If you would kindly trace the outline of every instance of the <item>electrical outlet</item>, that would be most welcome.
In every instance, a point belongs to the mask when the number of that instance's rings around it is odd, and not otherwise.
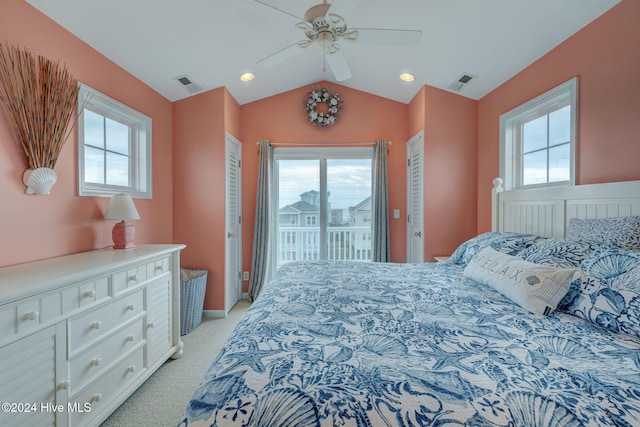
[[[249,279],[249,273],[248,271],[244,271],[243,274],[243,279],[244,281],[248,281]]]
[[[393,218],[395,219],[399,219],[400,217],[400,209],[394,209],[393,212]]]

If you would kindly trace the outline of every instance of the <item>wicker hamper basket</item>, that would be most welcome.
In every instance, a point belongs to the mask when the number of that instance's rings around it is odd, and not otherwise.
[[[201,323],[203,312],[203,307],[206,288],[207,276],[207,270],[181,268],[180,273],[180,331],[181,335],[186,335]]]

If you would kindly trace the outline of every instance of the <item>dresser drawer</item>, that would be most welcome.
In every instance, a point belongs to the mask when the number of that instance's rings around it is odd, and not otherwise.
[[[87,382],[95,378],[107,369],[111,367],[118,359],[125,355],[138,346],[142,345],[144,339],[143,334],[143,326],[144,318],[142,316],[131,324],[107,337],[96,345],[78,354],[70,360],[69,364],[70,370],[70,385],[72,394],[86,385]]]
[[[146,263],[115,272],[114,277],[114,293],[118,294],[125,290],[136,286],[141,283],[145,282],[147,278],[147,268]]]
[[[23,336],[44,326],[60,319],[62,315],[61,292],[52,292],[38,297],[28,298],[11,303],[0,307],[0,341],[12,340],[18,336]]]
[[[86,346],[110,333],[116,327],[132,319],[140,314],[144,311],[143,300],[143,289],[140,290],[97,307],[89,312],[74,317],[69,320],[69,352],[72,356]]]
[[[147,278],[150,279],[160,276],[171,271],[170,257],[165,257],[160,259],[154,260],[153,262],[147,263]]]
[[[64,313],[70,313],[74,310],[88,307],[95,303],[105,300],[111,297],[111,292],[110,287],[111,279],[110,275],[105,275],[94,279],[82,282],[66,288],[62,291],[62,295],[63,309]]]
[[[74,426],[89,425],[92,420],[91,418],[92,414],[100,413],[103,409],[109,406],[111,401],[142,374],[144,370],[143,365],[143,357],[144,349],[140,348],[132,354],[120,362],[105,375],[89,386],[81,392],[69,399],[69,405],[75,405],[81,408],[85,408],[85,404],[90,405],[90,411],[79,412],[71,412],[69,415],[69,425]]]

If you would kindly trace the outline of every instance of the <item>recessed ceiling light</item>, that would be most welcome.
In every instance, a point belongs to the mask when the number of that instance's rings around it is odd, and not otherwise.
[[[246,73],[245,73],[240,76],[240,80],[245,82],[253,80],[255,74],[248,72]]]
[[[412,74],[408,73],[403,73],[400,75],[400,79],[406,82],[410,82],[414,80],[414,76]]]

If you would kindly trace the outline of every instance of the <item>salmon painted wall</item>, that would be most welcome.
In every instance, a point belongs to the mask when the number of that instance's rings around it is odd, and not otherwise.
[[[412,100],[409,105],[409,127],[412,136],[424,130],[424,214],[423,223],[424,261],[433,261],[434,257],[450,255],[460,243],[476,234],[476,192],[477,158],[476,140],[477,134],[477,102],[453,93],[428,86],[424,86]]]
[[[426,115],[425,110],[426,98],[425,94],[426,86],[423,86],[414,97],[409,104],[408,124],[409,130],[410,138],[423,131],[426,124]]]
[[[252,250],[258,156],[258,149],[255,144],[260,139],[268,139],[274,142],[298,143],[302,146],[307,143],[329,142],[333,143],[364,142],[372,142],[379,138],[392,141],[388,154],[389,187],[390,209],[400,209],[404,219],[406,200],[405,184],[406,180],[406,142],[409,137],[407,123],[408,105],[328,82],[319,82],[314,84],[250,103],[241,106],[242,128],[240,138],[243,143],[243,259],[244,271],[250,271]],[[345,102],[337,123],[331,127],[322,129],[311,125],[307,120],[303,103],[311,89],[326,86],[340,94]],[[405,241],[406,225],[403,219],[391,219],[390,229],[391,237],[391,259],[395,262],[405,261]],[[245,291],[248,283],[244,282]]]
[[[55,168],[59,179],[48,196],[26,195],[22,175],[27,165],[4,108],[0,107],[0,225],[0,266],[8,265],[100,248],[112,245],[111,232],[114,222],[102,220],[109,203],[109,198],[77,197],[77,137],[74,129],[64,147]],[[153,121],[153,200],[136,199],[135,203],[142,219],[135,222],[137,244],[172,242],[172,186],[171,103],[144,84],[75,37],[23,0],[1,0],[0,5],[0,42],[27,48],[34,54],[40,54],[66,64],[71,74],[81,82],[151,117]]]
[[[477,101],[446,91],[431,87],[425,87],[424,180],[424,261],[433,261],[433,256],[451,255],[458,245],[476,234],[477,207]]]
[[[517,106],[576,76],[579,78],[578,101],[578,127],[576,184],[585,184],[640,179],[640,168],[637,163],[640,158],[640,81],[636,78],[640,73],[640,26],[637,21],[640,16],[640,0],[624,0],[520,73],[479,101],[478,114],[478,233],[491,229],[491,181],[499,174],[499,116]]]
[[[174,240],[186,244],[187,248],[182,253],[182,266],[190,268],[203,268],[208,270],[207,289],[204,305],[204,310],[224,310],[225,246],[225,129],[231,133],[239,131],[239,106],[223,87],[175,102],[173,106],[173,132],[174,154],[173,160],[174,180]]]

